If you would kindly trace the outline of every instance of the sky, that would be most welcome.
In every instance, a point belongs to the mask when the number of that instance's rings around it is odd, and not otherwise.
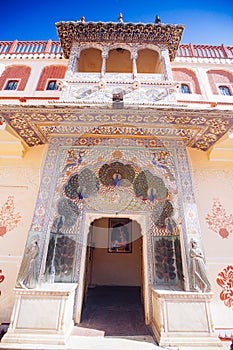
[[[77,21],[84,15],[87,22],[117,22],[119,12],[123,13],[124,22],[143,23],[154,23],[155,17],[158,14],[162,23],[169,24],[182,24],[186,26],[180,43],[206,44],[209,45],[222,45],[233,46],[233,0],[198,0],[194,1],[190,0],[162,0],[158,1],[154,0],[90,0],[38,0],[0,0],[0,41],[11,41],[16,39],[21,41],[36,40],[59,40],[56,30],[55,23],[62,21]]]

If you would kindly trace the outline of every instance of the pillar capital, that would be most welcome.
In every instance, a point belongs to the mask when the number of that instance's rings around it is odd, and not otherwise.
[[[109,47],[106,47],[106,46],[102,48],[102,58],[108,59],[106,58],[108,58]]]
[[[135,59],[135,61],[138,57],[138,48],[137,47],[133,47],[131,51],[131,59]]]

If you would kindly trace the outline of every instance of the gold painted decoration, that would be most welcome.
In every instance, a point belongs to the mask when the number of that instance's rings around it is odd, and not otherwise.
[[[88,137],[92,139],[91,144],[96,146],[101,144],[103,138],[133,138],[139,142],[143,142],[142,139],[148,139],[153,143],[159,140],[170,139],[182,140],[187,146],[199,149],[205,151],[215,144],[233,125],[233,112],[230,110],[211,110],[203,109],[201,110],[185,109],[178,107],[168,107],[159,106],[155,109],[150,107],[141,109],[127,108],[120,110],[104,107],[82,107],[75,105],[64,105],[60,106],[54,106],[52,109],[47,106],[26,106],[28,107],[2,106],[1,115],[4,119],[27,144],[29,146],[33,146],[47,143],[52,136],[80,136],[79,145],[86,145]]]

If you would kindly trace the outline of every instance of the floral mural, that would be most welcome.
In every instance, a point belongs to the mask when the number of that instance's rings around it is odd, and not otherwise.
[[[2,275],[2,271],[0,268],[0,283],[2,283],[4,281],[5,277],[6,276]],[[0,297],[1,295],[1,290],[0,292]]]
[[[5,202],[0,210],[0,236],[2,236],[2,237],[8,232],[14,229],[20,221],[21,217],[20,213],[15,213],[14,198],[13,196],[9,196],[6,202]]]
[[[233,232],[233,214],[229,214],[228,216],[226,211],[221,204],[219,199],[214,199],[214,201],[211,214],[207,214],[206,219],[206,221],[208,225],[211,230],[217,233],[224,239],[224,238],[228,238],[229,234]]]
[[[218,277],[216,281],[218,285],[222,288],[222,290],[220,294],[220,298],[224,303],[226,306],[233,309],[233,266],[229,265],[222,271],[218,274]]]

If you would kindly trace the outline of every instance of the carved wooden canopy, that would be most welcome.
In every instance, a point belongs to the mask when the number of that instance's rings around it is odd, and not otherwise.
[[[98,106],[94,108],[71,106],[2,106],[1,116],[27,144],[29,146],[34,146],[40,144],[47,143],[51,136],[73,136],[98,138],[101,143],[101,138],[129,137],[156,140],[162,140],[171,139],[182,140],[187,146],[199,149],[205,151],[215,144],[225,133],[233,127],[233,111],[208,109],[199,110],[174,108],[167,108],[159,107],[155,109],[151,108],[144,108],[140,109],[134,108],[122,109],[102,108]]]
[[[66,22],[56,22],[56,26],[65,58],[69,58],[72,45],[73,42],[77,42],[81,43],[84,42],[107,43],[125,43],[138,45],[141,44],[153,44],[159,47],[168,49],[171,60],[174,60],[183,32],[185,26],[178,24],[179,25],[163,24],[146,24],[120,23],[86,22],[88,23],[70,21]]]

